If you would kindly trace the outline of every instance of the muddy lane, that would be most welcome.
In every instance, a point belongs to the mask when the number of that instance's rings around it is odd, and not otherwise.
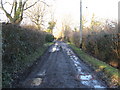
[[[49,48],[49,49],[46,56],[40,60],[45,62],[41,64],[41,62],[40,62],[29,76],[21,83],[21,87],[26,88],[101,88],[105,89],[106,87],[106,85],[96,77],[93,78],[93,74],[89,67],[82,62],[74,53],[68,46],[68,45],[62,42],[59,41],[57,42]]]

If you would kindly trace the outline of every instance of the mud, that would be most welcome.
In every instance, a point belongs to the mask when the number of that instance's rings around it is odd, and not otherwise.
[[[104,89],[108,87],[101,79],[97,77],[97,76],[91,68],[85,63],[77,57],[75,53],[71,50],[67,44],[59,41],[56,42],[56,43],[51,46],[43,57],[41,61],[36,66],[26,79],[20,82],[20,87],[25,88],[96,88],[100,88]]]

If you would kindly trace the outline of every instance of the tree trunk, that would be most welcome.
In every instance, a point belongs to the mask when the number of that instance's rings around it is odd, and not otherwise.
[[[10,14],[6,11],[3,5],[3,1],[2,3],[3,0],[1,0],[1,8],[4,12],[6,15],[6,16],[10,21],[10,23],[15,24],[20,24],[23,18],[23,14],[24,10],[26,10],[35,5],[39,0],[37,1],[33,4],[25,9],[24,8],[25,5],[28,0],[23,0],[25,1],[19,0],[20,1],[14,0],[13,1],[11,12]],[[12,16],[13,13],[13,18]]]

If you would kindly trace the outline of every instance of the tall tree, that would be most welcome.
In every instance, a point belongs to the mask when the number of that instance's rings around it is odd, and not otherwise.
[[[35,5],[38,1],[41,1],[39,0],[35,2],[31,5],[25,8],[25,6],[27,2],[28,1],[30,0],[13,0],[13,3],[11,4],[12,6],[10,13],[6,11],[5,7],[4,9],[4,4],[8,3],[10,2],[4,2],[4,3],[3,5],[3,0],[1,0],[1,8],[4,12],[6,16],[10,21],[12,24],[20,24],[21,20],[22,22],[23,16],[23,12],[29,8],[30,8]]]

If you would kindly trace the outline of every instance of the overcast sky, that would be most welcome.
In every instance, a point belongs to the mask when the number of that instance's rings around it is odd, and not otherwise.
[[[93,13],[94,13],[96,17],[100,18],[113,19],[117,19],[118,17],[118,1],[120,1],[120,0],[82,0],[83,2],[82,1],[83,5],[83,16],[84,16],[89,19],[90,18],[92,17]],[[71,16],[76,22],[79,22],[80,14],[80,0],[56,0],[56,4],[55,5],[56,9],[55,13],[56,11],[55,15],[56,13],[56,17],[62,18],[64,14],[65,16],[66,14]]]
[[[82,0],[83,2],[83,16],[84,16],[89,20],[92,16],[93,12],[94,13],[96,17],[101,18],[112,19],[112,20],[116,19],[117,21],[118,15],[118,1],[120,1],[120,0]],[[72,20],[74,25],[78,25],[80,20],[80,0],[44,0],[48,2],[48,3],[52,3],[54,4],[53,8],[54,8],[55,19],[60,23],[63,17],[67,16],[71,17],[71,21]],[[1,20],[5,20],[5,16],[4,16],[1,14],[0,17]],[[6,7],[6,8],[9,12],[9,8],[11,7]],[[1,12],[1,11],[0,9],[0,14]],[[2,0],[4,1],[6,1],[4,0]],[[30,0],[32,1],[34,0]],[[9,0],[6,0],[7,1]]]

